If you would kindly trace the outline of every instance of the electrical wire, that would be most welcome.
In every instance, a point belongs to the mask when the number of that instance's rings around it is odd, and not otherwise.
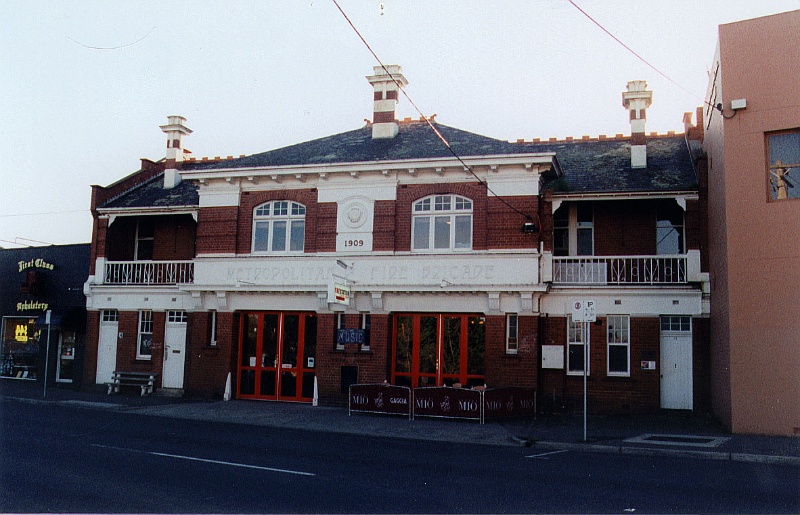
[[[529,220],[533,222],[535,217],[520,210],[495,193],[484,180],[482,180],[466,162],[460,157],[447,140],[416,104],[405,90],[402,83],[395,78],[381,60],[336,0],[332,1],[353,30],[388,76],[392,79],[415,110],[433,131],[438,138],[461,165],[490,193],[513,211]],[[537,224],[537,230],[541,225]]]
[[[588,19],[619,44],[638,59],[674,85],[707,106],[717,110],[726,118],[732,118],[735,114],[729,117],[725,116],[721,104],[716,106],[696,94],[674,80],[641,56],[586,12],[572,0],[566,0]]]

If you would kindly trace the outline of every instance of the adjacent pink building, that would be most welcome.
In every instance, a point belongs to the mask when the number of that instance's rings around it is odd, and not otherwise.
[[[709,230],[711,285],[711,315],[713,405],[716,415],[735,433],[800,435],[800,9],[792,12],[720,25],[717,51],[711,71],[705,111],[705,146],[709,161]]]

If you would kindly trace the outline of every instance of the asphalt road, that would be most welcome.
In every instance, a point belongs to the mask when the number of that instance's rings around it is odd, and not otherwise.
[[[467,445],[378,438],[160,418],[110,410],[95,410],[1,399],[0,404],[0,512],[228,512],[425,513],[538,512],[690,513],[800,512],[800,470],[796,467],[722,461],[582,453],[573,451],[538,451],[532,448]]]

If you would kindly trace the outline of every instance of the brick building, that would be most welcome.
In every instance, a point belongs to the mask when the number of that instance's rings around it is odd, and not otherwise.
[[[688,135],[645,135],[643,120],[652,95],[641,80],[630,83],[622,101],[631,116],[632,136],[559,141],[505,142],[422,120],[395,120],[398,86],[406,83],[399,67],[391,66],[368,77],[375,98],[373,122],[351,131],[255,155],[223,159],[186,159],[182,139],[191,133],[182,117],[169,117],[166,160],[142,162],[141,170],[108,187],[93,186],[92,209],[95,217],[91,277],[87,284],[88,340],[95,343],[86,368],[92,381],[105,382],[113,369],[158,371],[160,387],[194,396],[222,397],[230,375],[232,395],[238,398],[343,404],[350,383],[387,383],[408,386],[521,386],[538,389],[542,410],[572,409],[581,397],[584,343],[589,341],[589,400],[592,412],[647,412],[662,408],[703,409],[707,408],[707,275],[704,262],[704,201],[696,168],[701,130],[687,130]],[[572,321],[570,314],[575,299],[594,300],[597,320],[587,326]]]

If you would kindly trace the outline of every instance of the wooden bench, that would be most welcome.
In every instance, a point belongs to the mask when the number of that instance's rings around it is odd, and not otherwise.
[[[120,393],[120,386],[137,386],[141,388],[141,396],[152,393],[157,375],[156,373],[144,372],[136,372],[114,371],[112,375],[112,382],[106,383],[108,390],[108,394],[115,393]]]

